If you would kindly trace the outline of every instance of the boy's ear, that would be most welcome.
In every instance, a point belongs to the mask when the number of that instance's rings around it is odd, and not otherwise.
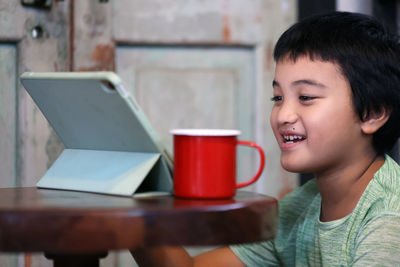
[[[373,134],[377,131],[386,123],[390,116],[390,112],[384,109],[380,112],[374,112],[372,113],[362,122],[361,129],[364,134]]]

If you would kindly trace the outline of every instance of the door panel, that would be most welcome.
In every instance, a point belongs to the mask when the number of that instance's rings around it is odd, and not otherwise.
[[[0,44],[0,62],[7,62],[7,64],[0,64],[0,80],[2,81],[0,87],[0,152],[0,168],[1,172],[0,187],[14,187],[16,182],[16,124],[15,126],[16,114],[15,104],[16,98],[16,71],[17,67],[16,56],[16,49],[15,45],[9,44]]]
[[[15,44],[3,43],[0,46],[0,105],[0,169],[1,173],[0,178],[0,187],[14,187],[16,184],[16,123],[16,110],[15,106],[17,86],[16,87],[17,61],[17,49]],[[5,254],[0,254],[0,266],[16,266],[18,259],[17,255]]]
[[[254,53],[252,48],[242,48],[172,47],[153,47],[117,46],[116,53],[116,61],[117,71],[127,84],[127,88],[131,91],[168,148],[172,153],[172,137],[168,132],[174,128],[212,128],[239,129],[242,133],[239,138],[247,140],[254,140],[254,106],[255,92],[253,83],[254,79]],[[252,167],[254,153],[246,149],[237,154],[239,163],[238,173],[239,177],[249,176],[255,172]]]

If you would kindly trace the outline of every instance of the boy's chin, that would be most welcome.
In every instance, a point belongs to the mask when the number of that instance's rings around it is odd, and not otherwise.
[[[301,163],[303,162],[293,160],[289,160],[281,157],[281,165],[283,169],[289,172],[298,173],[311,173],[312,171],[312,170],[303,164]]]

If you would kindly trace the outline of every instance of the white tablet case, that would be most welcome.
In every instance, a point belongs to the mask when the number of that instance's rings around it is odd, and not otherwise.
[[[64,72],[42,73],[25,72],[21,77],[21,81],[24,86],[66,147],[61,154],[37,184],[38,188],[47,188],[73,190],[120,195],[131,195],[135,193],[150,192],[172,192],[172,162],[156,133],[131,94],[123,88],[120,78],[114,72]]]

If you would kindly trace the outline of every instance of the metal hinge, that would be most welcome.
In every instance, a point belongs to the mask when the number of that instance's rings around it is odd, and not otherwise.
[[[52,5],[53,1],[54,0],[21,0],[21,4],[24,6],[29,7],[41,9],[50,9]]]

